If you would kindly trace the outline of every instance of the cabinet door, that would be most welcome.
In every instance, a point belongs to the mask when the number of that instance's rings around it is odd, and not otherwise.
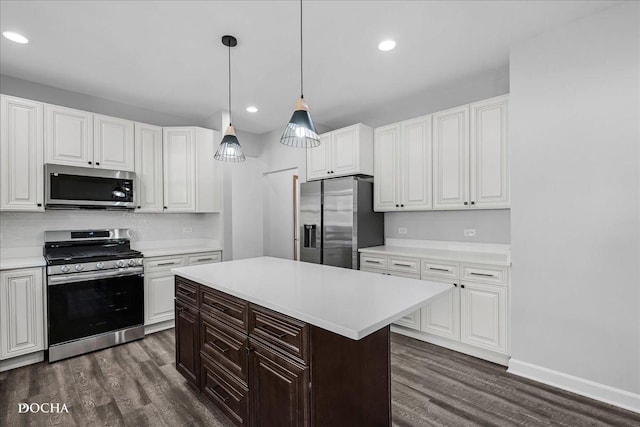
[[[93,114],[88,112],[52,105],[45,105],[45,163],[86,167],[93,167]]]
[[[137,199],[137,207],[136,212],[163,212],[163,187],[162,128],[141,123],[135,123],[135,170],[137,181],[136,197]]]
[[[471,205],[476,207],[499,208],[507,208],[510,204],[509,181],[508,142],[508,96],[502,96],[471,104],[470,109],[470,197]]]
[[[0,359],[5,359],[30,353],[44,349],[44,316],[42,268],[10,270],[0,272]]]
[[[328,133],[320,135],[320,145],[313,148],[307,148],[307,180],[322,179],[328,177],[330,169],[331,153],[331,133]]]
[[[133,172],[135,167],[134,158],[134,123],[127,120],[94,114],[94,160],[96,168],[129,171]]]
[[[403,122],[401,126],[401,142],[399,146],[401,162],[400,173],[400,202],[402,210],[427,210],[432,208],[432,171],[431,116],[427,116]]]
[[[461,287],[461,341],[476,346],[506,354],[506,339],[507,335],[506,326],[506,308],[507,288],[500,286],[462,282]]]
[[[251,426],[306,426],[310,425],[308,399],[309,391],[308,387],[309,379],[308,368],[293,362],[282,356],[270,348],[250,339],[250,346],[253,350],[250,354],[249,367],[250,383],[249,397],[252,414],[251,419]]]
[[[149,273],[145,274],[144,282],[145,290],[145,325],[149,325],[160,322],[174,319],[174,275],[169,272],[159,272],[157,273]]]
[[[460,340],[460,291],[456,282],[456,286],[425,305],[422,310],[422,331],[454,340]],[[445,282],[432,278],[423,278],[426,280],[451,284],[453,282]]]
[[[359,125],[355,125],[332,132],[332,147],[331,176],[347,175],[354,174],[359,172]]]
[[[468,206],[469,198],[468,193],[469,189],[468,144],[469,139],[468,135],[469,107],[465,106],[433,114],[433,151],[434,209],[455,209]]]
[[[195,212],[195,132],[193,128],[165,128],[163,132],[163,155],[164,177],[164,212]]]
[[[22,99],[1,95],[0,100],[0,193],[0,210],[35,211],[44,211],[43,200],[43,188],[44,182],[43,173],[44,157],[43,124],[43,104]]]
[[[375,129],[374,140],[374,211],[390,211],[398,209],[395,205],[398,205],[398,172],[399,161],[397,157],[400,134],[400,125],[395,124]]]
[[[176,369],[189,381],[198,387],[200,357],[199,352],[200,341],[199,340],[199,314],[198,309],[175,299],[175,317],[176,321],[175,330],[176,362]]]

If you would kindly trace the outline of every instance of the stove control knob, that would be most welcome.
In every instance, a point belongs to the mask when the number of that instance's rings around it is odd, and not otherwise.
[[[119,260],[116,262],[116,266],[119,268],[121,268],[125,266],[125,262],[123,260]]]
[[[143,259],[141,258],[139,259],[137,259],[137,265],[142,266],[143,264]]]
[[[128,262],[128,266],[132,267],[135,266],[136,263],[134,259],[130,259]]]
[[[70,269],[69,266],[65,265],[63,266],[62,266],[60,270],[61,270],[61,272],[65,273],[69,272]]]
[[[98,262],[96,265],[96,269],[99,270],[104,269],[105,265],[103,262]]]
[[[76,264],[74,268],[78,272],[83,270],[85,268],[80,264]]]

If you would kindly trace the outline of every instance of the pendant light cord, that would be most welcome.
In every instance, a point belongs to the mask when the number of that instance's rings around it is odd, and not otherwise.
[[[229,44],[228,51],[228,77],[229,85],[228,96],[229,116],[229,126],[233,125],[232,124],[231,115],[231,59],[230,55],[231,47]]]
[[[301,96],[302,100],[304,98],[303,93],[303,25],[302,20],[303,22],[302,0],[300,0],[300,55],[300,72],[301,76],[300,80],[301,90]]]

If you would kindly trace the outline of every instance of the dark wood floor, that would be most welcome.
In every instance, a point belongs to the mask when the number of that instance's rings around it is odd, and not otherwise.
[[[229,422],[217,409],[190,388],[174,368],[174,338],[173,329],[148,336],[143,340],[51,364],[43,363],[0,373],[0,426],[121,426],[229,426]],[[509,426],[514,425],[537,426],[640,426],[640,414],[636,414],[507,374],[504,367],[398,335],[392,335],[392,406],[394,426]],[[67,403],[69,414],[18,414],[19,402],[36,403],[50,402]]]

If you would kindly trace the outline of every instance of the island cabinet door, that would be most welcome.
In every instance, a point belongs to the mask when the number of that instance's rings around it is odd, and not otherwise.
[[[252,412],[250,425],[256,427],[283,426],[310,426],[309,405],[309,375],[308,368],[289,360],[270,348],[250,338],[250,347],[251,349],[249,363],[249,387],[250,407]]]
[[[185,378],[199,388],[199,350],[200,344],[199,337],[198,310],[176,299],[175,306],[175,320],[176,368]]]

